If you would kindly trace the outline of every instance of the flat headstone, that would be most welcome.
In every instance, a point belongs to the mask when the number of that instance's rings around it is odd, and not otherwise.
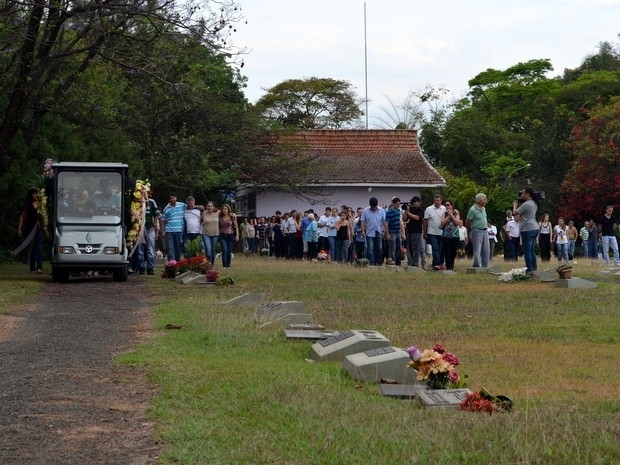
[[[342,360],[348,355],[363,352],[369,350],[390,346],[389,340],[378,332],[369,330],[347,330],[336,335],[312,344],[310,359],[317,361],[338,361]]]
[[[598,272],[597,274],[602,275],[611,275],[620,276],[620,268],[616,267],[614,268],[606,268]]]
[[[422,384],[379,384],[381,395],[402,399],[412,399],[417,396],[418,391],[426,390],[426,386]]]
[[[564,279],[557,279],[555,282],[555,287],[562,288],[587,289],[597,288],[597,283],[587,280],[581,278],[575,277],[576,278]]]
[[[287,329],[292,330],[306,330],[310,331],[312,330],[319,331],[326,330],[324,326],[320,324],[290,324]]]
[[[293,314],[304,314],[304,304],[300,301],[277,301],[275,302],[271,302],[264,304],[257,308],[254,314],[254,320],[262,323],[270,321],[274,321],[286,315]],[[303,323],[301,322],[290,322],[293,323]]]
[[[402,384],[415,384],[415,370],[406,366],[411,360],[409,355],[405,350],[389,346],[387,346],[348,355],[344,358],[343,365],[343,369],[351,378],[371,383],[377,383],[382,379],[392,379]]]
[[[402,269],[407,272],[422,272],[425,270],[421,267],[411,266],[407,266]]]
[[[456,410],[461,402],[472,392],[468,389],[439,389],[437,390],[421,390],[417,392],[417,397],[425,408],[441,408],[451,410]]]
[[[206,276],[207,275],[194,273],[193,275],[189,275],[183,278],[181,281],[182,284],[207,284]]]
[[[554,282],[557,278],[557,272],[553,269],[547,269],[543,270],[532,271],[532,280],[536,280],[542,282]]]
[[[258,305],[262,303],[265,297],[265,293],[245,293],[227,301],[221,303],[221,305],[230,306],[251,306]]]
[[[263,322],[259,327],[273,326],[277,326],[285,328],[292,324],[312,324],[313,318],[311,314],[301,313],[291,313],[280,316],[276,319]]]
[[[175,281],[178,282],[183,283],[185,279],[186,280],[197,275],[198,275],[198,273],[190,271],[186,271],[188,272],[180,273],[181,274],[175,276]]]
[[[284,329],[285,336],[289,339],[312,340],[323,340],[338,334],[340,333],[337,331],[313,330],[295,329]]]
[[[466,270],[466,274],[473,274],[488,273],[488,269],[485,267],[468,267]]]

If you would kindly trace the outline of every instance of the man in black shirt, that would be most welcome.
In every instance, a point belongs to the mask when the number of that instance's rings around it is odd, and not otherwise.
[[[421,198],[415,195],[410,201],[410,205],[404,211],[402,219],[406,226],[406,241],[408,256],[408,266],[420,266],[425,267],[426,261],[425,245],[422,240],[423,230],[424,209],[421,205]]]

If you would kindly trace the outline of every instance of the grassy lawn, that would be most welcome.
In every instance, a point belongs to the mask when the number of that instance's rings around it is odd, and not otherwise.
[[[161,278],[137,277],[130,279],[148,279],[154,290],[165,297],[156,309],[159,336],[120,359],[120,363],[143,367],[161,389],[150,410],[164,449],[160,463],[215,464],[604,464],[620,464],[620,362],[620,276],[598,276],[603,265],[580,260],[572,276],[599,281],[596,289],[563,289],[542,282],[502,283],[493,275],[464,273],[469,260],[457,262],[457,275],[403,272],[318,263],[289,262],[238,256],[226,274],[235,278],[234,286],[182,286]],[[277,326],[260,328],[251,320],[254,308],[225,306],[220,303],[246,292],[264,292],[267,301],[300,300],[316,322],[331,330],[368,329],[379,331],[398,347],[413,345],[428,349],[438,341],[461,358],[460,372],[468,374],[469,389],[486,388],[493,393],[510,396],[516,405],[513,413],[493,415],[423,409],[415,402],[382,397],[377,385],[351,380],[336,362],[308,363],[311,342],[287,340]],[[0,288],[5,289],[6,267],[0,267]],[[34,293],[39,280],[24,275],[25,283],[32,283]],[[181,330],[165,330],[168,323],[183,325]],[[9,299],[19,300],[23,295],[21,288]],[[500,262],[504,270],[512,268]]]

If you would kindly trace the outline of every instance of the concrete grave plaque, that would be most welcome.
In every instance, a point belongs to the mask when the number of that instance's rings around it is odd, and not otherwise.
[[[207,275],[194,273],[187,276],[182,279],[181,282],[183,284],[206,284],[206,276]]]
[[[488,273],[488,269],[485,267],[468,267],[466,270],[466,274],[473,274]]]
[[[417,397],[425,408],[442,408],[450,410],[456,410],[461,402],[464,401],[468,394],[472,392],[468,389],[439,389],[437,390],[422,390],[417,393]]]
[[[290,313],[279,317],[279,318],[265,322],[260,325],[261,328],[266,326],[275,325],[285,328],[293,324],[312,324],[313,318],[311,314],[299,313]]]
[[[285,329],[284,332],[286,337],[290,339],[311,340],[323,340],[335,336],[340,333],[336,331],[316,330]]]
[[[245,293],[241,295],[227,301],[221,303],[221,305],[232,306],[251,306],[258,305],[262,303],[265,297],[265,293]]]
[[[564,279],[560,278],[555,281],[555,287],[564,288],[569,288],[588,289],[597,287],[597,283],[587,280],[580,278],[576,278]]]
[[[343,365],[343,370],[347,372],[350,377],[367,382],[374,383],[378,383],[382,378],[387,379],[392,379],[402,384],[415,384],[415,370],[407,367],[408,362],[411,361],[409,354],[404,350],[388,346],[348,355],[344,358]]]
[[[418,392],[422,390],[426,390],[426,386],[423,384],[379,384],[380,390],[382,395],[395,398],[404,399],[412,399],[417,396]],[[415,370],[410,369],[411,371]]]
[[[379,333],[375,331],[365,330],[348,330],[323,340],[317,342],[312,345],[310,358],[315,361],[321,361],[342,360],[348,355],[389,346],[389,340]]]
[[[304,314],[304,306],[302,301],[277,301],[264,304],[257,309],[254,314],[254,320],[261,323],[273,321],[290,314]],[[289,322],[292,323],[308,323],[306,322]]]

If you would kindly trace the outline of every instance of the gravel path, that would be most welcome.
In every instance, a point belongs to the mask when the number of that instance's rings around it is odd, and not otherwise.
[[[109,279],[72,280],[67,284],[46,284],[41,293],[31,298],[25,306],[0,315],[0,464],[154,464],[159,453],[159,447],[154,438],[153,425],[148,419],[146,410],[155,393],[155,387],[148,384],[144,375],[139,369],[115,366],[113,357],[130,350],[142,339],[151,335],[154,297],[144,284],[145,276],[130,276],[128,283],[116,283]]]

